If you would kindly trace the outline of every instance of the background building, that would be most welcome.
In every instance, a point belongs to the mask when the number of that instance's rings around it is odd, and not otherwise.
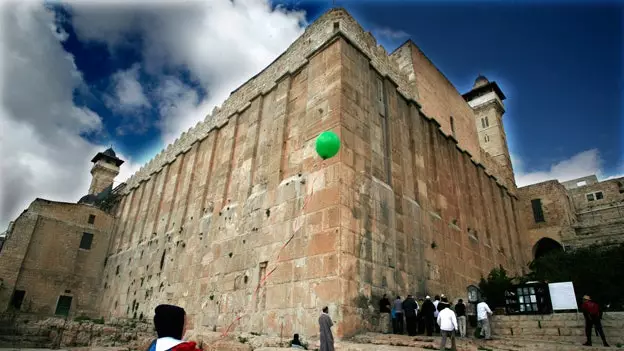
[[[77,203],[58,202],[42,199],[35,199],[25,211],[12,223],[7,231],[5,241],[0,252],[0,310],[15,310],[44,315],[58,314],[63,315],[73,314],[98,315],[99,287],[109,247],[109,241],[115,218],[107,212],[113,205],[112,185],[114,177],[118,174],[122,160],[118,159],[111,148],[102,153],[98,153],[92,161],[94,165],[91,171],[93,177],[89,193]]]
[[[599,182],[595,174],[561,183],[555,180],[548,181],[519,188],[518,195],[522,202],[524,216],[523,220],[528,226],[528,244],[527,249],[533,258],[538,257],[554,249],[572,249],[583,246],[616,244],[624,242],[624,178],[611,179]]]

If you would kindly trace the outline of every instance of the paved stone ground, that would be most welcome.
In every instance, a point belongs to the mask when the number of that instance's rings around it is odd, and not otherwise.
[[[396,351],[419,350],[439,350],[440,337],[411,337],[399,335],[387,335],[368,333],[353,338],[347,341],[338,341],[335,346],[337,351]],[[605,350],[601,345],[586,347],[576,344],[552,342],[548,341],[504,338],[500,338],[489,341],[470,339],[457,339],[457,351],[519,351],[523,350],[550,351],[582,351]],[[279,338],[261,337],[241,341],[238,337],[208,341],[203,342],[203,351],[278,351],[287,349],[278,347]],[[127,347],[94,347],[84,348],[67,348],[54,351],[129,351]],[[29,349],[5,348],[0,351],[49,351],[46,349]],[[318,347],[318,341],[312,340],[309,346],[310,351]],[[610,349],[618,349],[614,344]]]

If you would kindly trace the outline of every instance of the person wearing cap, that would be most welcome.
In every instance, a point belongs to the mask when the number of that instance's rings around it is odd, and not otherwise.
[[[601,313],[599,305],[596,302],[592,301],[590,296],[586,295],[583,298],[583,303],[581,307],[585,320],[585,330],[587,341],[582,345],[587,346],[592,346],[591,336],[592,338],[592,328],[595,326],[597,332],[602,339],[604,347],[609,347],[602,327],[601,320]]]
[[[422,311],[423,318],[425,322],[425,327],[427,336],[432,336],[434,327],[435,315],[435,308],[436,308],[431,300],[430,296],[426,296],[425,301],[424,301],[421,309]]]
[[[185,342],[182,339],[186,331],[187,320],[185,310],[180,307],[172,305],[167,305],[163,304],[156,307],[155,311],[154,320],[155,329],[157,334],[157,339],[152,342],[147,351],[193,351],[197,350],[197,344],[191,341]]]

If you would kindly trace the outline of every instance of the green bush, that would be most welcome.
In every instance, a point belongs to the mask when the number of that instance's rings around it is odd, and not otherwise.
[[[501,266],[498,268],[493,268],[486,279],[482,277],[479,284],[479,288],[483,297],[485,297],[491,309],[505,306],[505,291],[512,287],[514,278],[508,276],[506,270]]]
[[[576,296],[579,300],[585,295],[589,295],[606,310],[624,310],[624,296],[622,292],[624,281],[624,244],[612,246],[594,246],[568,251],[556,251],[546,255],[530,263],[529,267],[531,271],[528,278],[532,280],[551,282],[561,282],[572,281],[574,285]]]

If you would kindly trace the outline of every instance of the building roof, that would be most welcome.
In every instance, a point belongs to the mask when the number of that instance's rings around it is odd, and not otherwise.
[[[501,100],[505,100],[506,97],[496,82],[490,82],[484,75],[479,75],[476,79],[472,89],[468,92],[462,95],[466,101],[472,100],[474,98],[480,95],[482,95],[488,92],[493,91],[498,95]]]
[[[102,152],[97,153],[91,161],[92,162],[94,163],[100,160],[104,160],[114,164],[118,167],[125,162],[116,156],[116,154],[112,148],[109,148]]]

